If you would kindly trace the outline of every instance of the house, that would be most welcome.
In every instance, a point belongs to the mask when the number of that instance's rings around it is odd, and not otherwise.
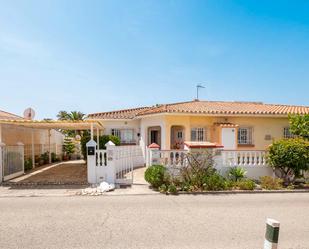
[[[235,151],[248,150],[265,150],[270,143],[274,140],[291,137],[288,116],[290,114],[309,114],[309,106],[300,106],[269,104],[265,104],[261,102],[245,102],[203,101],[196,100],[192,101],[152,106],[89,114],[87,118],[99,121],[103,125],[105,134],[111,134],[119,137],[122,144],[139,144],[145,153],[147,146],[153,143],[158,144],[162,150],[183,149],[185,145],[192,146],[204,146],[214,145],[223,146],[223,150],[231,150]]]

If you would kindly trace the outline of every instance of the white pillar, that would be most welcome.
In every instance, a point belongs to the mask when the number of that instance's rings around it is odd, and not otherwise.
[[[277,249],[278,245],[279,231],[280,226],[280,222],[277,221],[273,219],[268,218],[266,222],[266,230],[264,244],[264,249]]]
[[[99,141],[99,136],[100,136],[99,132],[99,128],[96,129],[97,139],[97,147],[98,151],[100,149],[99,146],[100,148]]]
[[[34,143],[34,130],[32,127],[31,138],[31,146],[32,150],[31,148],[32,154],[32,165],[34,169],[35,167],[35,158]]]
[[[105,144],[107,152],[107,165],[105,168],[105,177],[106,175],[105,181],[110,184],[115,184],[116,178],[116,170],[115,168],[116,166],[114,162],[115,152],[115,144],[111,141],[109,141],[109,142]]]
[[[154,143],[148,146],[149,155],[148,153],[147,157],[147,161],[146,163],[147,165],[145,166],[151,166],[155,164],[158,164],[159,163],[159,159],[160,155],[159,154],[159,150],[160,146],[157,144]]]
[[[88,183],[92,183],[93,184],[97,182],[96,171],[96,142],[92,139],[86,144],[87,152],[87,177]]]
[[[17,143],[19,152],[21,156],[20,160],[21,159],[22,166],[22,170],[24,173],[24,144],[21,142],[19,142]]]
[[[48,129],[48,137],[49,151],[49,163],[53,162],[51,160],[51,131],[52,130]]]
[[[91,140],[93,140],[93,123],[91,123]]]

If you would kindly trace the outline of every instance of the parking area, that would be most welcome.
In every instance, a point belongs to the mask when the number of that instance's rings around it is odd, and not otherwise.
[[[10,180],[9,183],[24,184],[35,184],[44,185],[53,184],[51,185],[58,184],[62,184],[66,185],[69,184],[78,185],[82,185],[87,184],[87,166],[84,160],[80,160],[64,162],[37,168],[20,177]]]

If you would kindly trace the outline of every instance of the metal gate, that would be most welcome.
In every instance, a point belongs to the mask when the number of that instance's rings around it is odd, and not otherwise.
[[[2,147],[2,172],[3,180],[6,181],[19,176],[23,174],[24,172],[24,150],[23,146],[6,146]]]

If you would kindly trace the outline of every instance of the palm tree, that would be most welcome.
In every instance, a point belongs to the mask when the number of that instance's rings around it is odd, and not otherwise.
[[[66,120],[71,121],[80,121],[85,119],[86,115],[83,113],[79,111],[73,111],[69,112],[65,111],[61,110],[63,111],[59,111],[59,112],[57,115],[58,120],[62,120],[62,121]],[[78,134],[80,134],[80,132],[75,130],[76,131],[68,130],[62,130],[62,132],[71,137],[73,137]]]
[[[66,120],[75,121],[84,120],[85,118],[85,114],[79,111],[73,111],[69,112],[65,111],[59,111],[59,113],[57,115],[58,120]]]

